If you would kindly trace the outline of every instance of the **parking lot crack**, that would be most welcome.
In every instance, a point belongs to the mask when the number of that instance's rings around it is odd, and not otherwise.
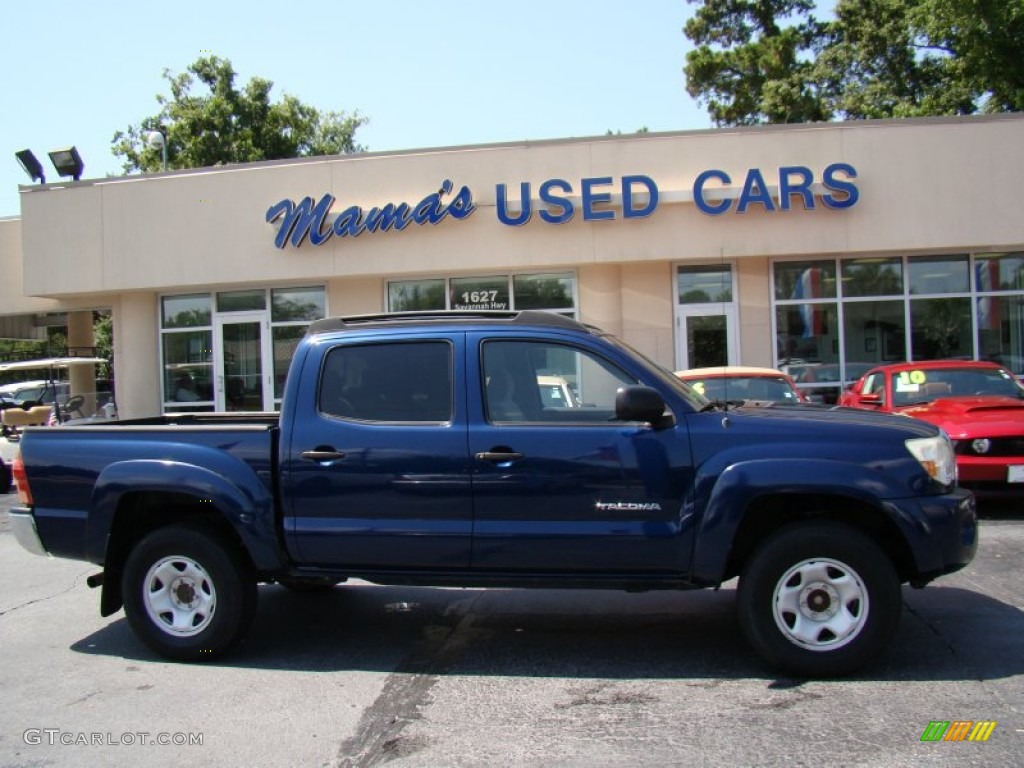
[[[66,588],[52,594],[39,597],[24,602],[4,609],[0,609],[0,617],[3,617],[14,612],[33,605],[51,600],[60,597],[69,593],[78,587],[81,579],[87,574],[84,572],[75,576],[73,582]]]
[[[341,768],[366,768],[410,754],[429,746],[421,740],[403,738],[402,732],[408,724],[420,719],[420,710],[428,701],[429,693],[439,677],[454,667],[474,635],[472,631],[473,618],[468,610],[455,625],[428,627],[423,638],[412,653],[389,676],[376,700],[363,714],[355,736],[344,741],[339,751],[337,766]]]

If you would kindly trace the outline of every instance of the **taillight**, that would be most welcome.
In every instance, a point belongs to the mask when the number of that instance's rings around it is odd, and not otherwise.
[[[25,506],[31,506],[33,501],[23,461],[19,452],[14,458],[12,465],[12,473],[20,500]]]

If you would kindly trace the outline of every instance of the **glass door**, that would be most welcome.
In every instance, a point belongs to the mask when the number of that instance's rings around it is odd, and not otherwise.
[[[679,369],[684,369],[716,366],[735,365],[736,361],[734,336],[735,332],[735,312],[733,308],[715,311],[707,307],[698,310],[690,309],[680,309],[678,317],[678,345],[677,356]]]
[[[268,347],[267,317],[265,312],[234,313],[216,318],[216,337],[219,349],[216,359],[217,368],[215,389],[216,407],[218,411],[248,411],[255,412],[272,410],[272,391],[267,370],[267,362],[270,358]]]
[[[676,370],[737,364],[739,356],[737,337],[738,311],[734,299],[735,293],[734,276],[731,264],[723,263],[711,265],[677,266],[675,291],[676,297]]]

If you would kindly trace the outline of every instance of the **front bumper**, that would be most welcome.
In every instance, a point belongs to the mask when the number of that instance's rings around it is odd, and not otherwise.
[[[912,528],[908,536],[916,563],[916,572],[909,580],[914,586],[920,586],[939,576],[959,570],[969,564],[976,554],[978,543],[978,522],[975,498],[971,492],[962,488],[957,488],[947,494],[916,499],[912,513],[903,518],[905,523],[909,522]],[[910,507],[904,507],[903,512],[911,512]]]
[[[9,513],[11,528],[15,538],[22,547],[33,554],[47,556],[48,554],[40,539],[32,512],[26,508],[12,508]]]

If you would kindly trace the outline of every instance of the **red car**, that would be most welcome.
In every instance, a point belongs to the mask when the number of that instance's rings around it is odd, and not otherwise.
[[[942,428],[952,440],[956,454],[960,484],[973,490],[979,495],[1024,494],[1024,387],[1008,369],[991,362],[952,360],[939,360],[878,366],[869,371],[842,395],[839,405],[904,414],[925,420]]]

